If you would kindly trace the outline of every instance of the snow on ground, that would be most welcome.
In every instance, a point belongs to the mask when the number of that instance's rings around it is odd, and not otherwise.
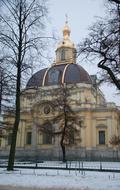
[[[60,188],[75,189],[79,189],[83,190],[84,189],[89,190],[87,189],[94,190],[120,190],[120,173],[113,173],[93,172],[71,171],[61,170],[55,170],[33,169],[21,169],[11,172],[9,172],[2,168],[0,168],[0,185],[20,186],[23,187],[32,187],[39,188],[37,187],[44,188]]]

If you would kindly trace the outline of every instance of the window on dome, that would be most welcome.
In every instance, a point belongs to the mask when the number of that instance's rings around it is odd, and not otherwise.
[[[49,84],[54,84],[52,83],[57,84],[58,83],[60,79],[61,73],[59,70],[54,69],[53,71],[53,69],[49,71],[48,80]]]
[[[65,59],[65,51],[66,50],[62,49],[61,54],[61,61],[64,61]]]

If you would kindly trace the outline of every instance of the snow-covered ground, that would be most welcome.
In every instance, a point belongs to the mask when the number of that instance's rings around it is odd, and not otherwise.
[[[38,188],[36,187],[43,188],[56,188],[79,189],[83,190],[84,189],[89,190],[87,189],[94,190],[120,190],[120,173],[113,173],[93,172],[71,171],[61,170],[57,170],[31,169],[21,169],[11,172],[9,172],[2,168],[0,168],[0,185],[20,186],[21,187],[31,187]]]

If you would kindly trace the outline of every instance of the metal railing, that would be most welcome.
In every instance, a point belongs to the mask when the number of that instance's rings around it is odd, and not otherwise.
[[[58,170],[62,170],[79,171],[89,171],[106,172],[113,172],[120,173],[120,164],[119,162],[115,163],[111,162],[91,162],[75,161],[76,162],[72,161],[60,162],[56,162],[48,161],[50,162],[35,163],[29,162],[31,163],[24,162],[26,163],[20,162],[16,162],[14,166],[14,169],[35,169]],[[7,163],[1,163],[0,166],[0,168],[7,168]]]

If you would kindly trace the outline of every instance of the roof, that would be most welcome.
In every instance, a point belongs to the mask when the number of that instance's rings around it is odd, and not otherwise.
[[[46,68],[39,71],[34,74],[29,80],[26,86],[28,88],[34,87],[34,88],[42,86],[45,86],[58,85],[66,83],[67,84],[72,84],[79,83],[92,84],[92,80],[90,76],[80,65],[76,64],[61,64],[59,65],[53,65],[49,68]]]

